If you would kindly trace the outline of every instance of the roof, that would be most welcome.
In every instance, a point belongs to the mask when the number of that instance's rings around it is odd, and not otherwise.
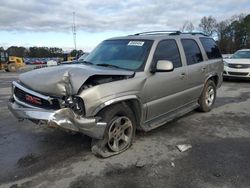
[[[250,49],[239,49],[241,50],[237,50],[240,51],[250,51]]]
[[[131,35],[121,37],[117,37],[109,39],[110,40],[125,39],[136,40],[134,39],[141,40],[160,40],[168,38],[191,38],[204,37],[208,37],[208,36],[202,33],[192,32],[194,33],[183,33],[179,31],[150,31],[148,32],[138,33]]]

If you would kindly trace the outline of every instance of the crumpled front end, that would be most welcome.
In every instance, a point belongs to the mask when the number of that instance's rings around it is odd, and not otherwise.
[[[20,120],[27,119],[37,123],[46,123],[52,127],[57,127],[76,132],[80,132],[91,137],[99,139],[103,138],[104,133],[106,126],[106,122],[99,122],[96,117],[90,118],[83,117],[83,116],[76,113],[79,107],[71,106],[74,104],[65,104],[65,101],[59,98],[47,96],[33,91],[26,88],[17,82],[13,82],[13,87],[12,89],[13,93],[12,97],[9,102],[8,107],[11,112]]]
[[[75,66],[77,65],[67,65],[63,66],[59,66],[40,69],[35,70],[24,73],[19,76],[19,80],[27,87],[32,89],[32,90],[52,96],[64,96],[77,95],[83,84],[93,77],[103,77],[105,78],[115,76],[120,76],[124,79],[130,77],[134,75],[134,71],[129,71],[117,69],[113,69],[94,66],[81,65]]]

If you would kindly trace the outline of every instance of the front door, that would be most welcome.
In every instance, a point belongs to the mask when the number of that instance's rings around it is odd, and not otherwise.
[[[155,63],[159,60],[168,60],[172,62],[174,66],[174,70],[171,72],[160,72],[152,73],[150,77],[147,79],[144,90],[144,97],[146,101],[147,107],[147,116],[146,120],[152,120],[173,110],[179,107],[184,103],[185,99],[184,90],[186,89],[187,81],[187,76],[186,66],[183,66],[180,55],[178,46],[174,39],[164,40],[159,42],[156,48],[155,53],[153,59],[153,63]]]

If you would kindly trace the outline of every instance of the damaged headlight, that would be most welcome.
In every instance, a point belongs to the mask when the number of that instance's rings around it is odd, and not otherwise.
[[[85,107],[84,102],[82,98],[78,96],[72,96],[68,97],[65,101],[65,107],[68,107],[72,109],[76,114],[81,115],[85,115]]]

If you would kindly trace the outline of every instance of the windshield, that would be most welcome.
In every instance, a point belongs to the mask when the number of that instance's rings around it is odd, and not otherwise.
[[[131,70],[136,71],[141,71],[143,70],[150,50],[152,45],[153,41],[149,40],[128,40],[122,39],[124,40],[107,40],[103,42],[91,53],[88,56],[85,60],[86,62],[90,62],[93,64],[103,66],[107,65],[107,66]]]
[[[232,55],[231,58],[234,59],[250,59],[250,51],[238,51]]]

